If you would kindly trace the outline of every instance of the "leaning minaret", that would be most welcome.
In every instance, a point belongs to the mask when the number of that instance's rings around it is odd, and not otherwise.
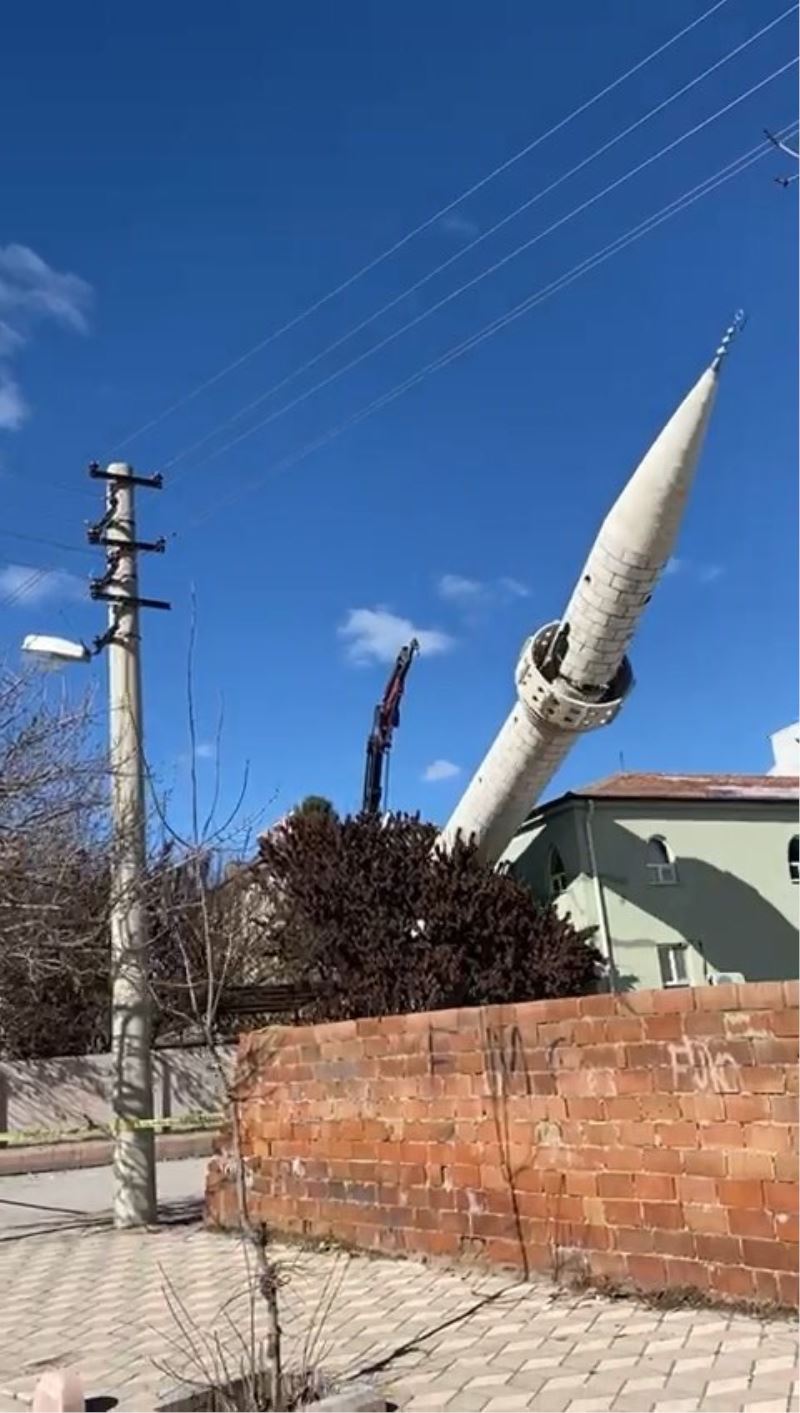
[[[744,321],[739,313],[725,334],[713,360],[653,443],[604,521],[561,620],[547,624],[525,642],[516,669],[517,702],[438,839],[448,848],[458,835],[474,839],[486,861],[496,862],[579,734],[613,721],[634,683],[626,649],[675,544],[714,401],[720,369],[730,342]]]

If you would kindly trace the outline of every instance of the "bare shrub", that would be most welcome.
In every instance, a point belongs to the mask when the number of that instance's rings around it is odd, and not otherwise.
[[[595,989],[600,956],[586,938],[552,908],[538,903],[527,888],[484,865],[473,847],[460,842],[448,855],[433,849],[437,828],[414,817],[395,815],[382,819],[367,815],[342,819],[327,811],[296,812],[260,840],[261,870],[255,876],[276,911],[263,943],[287,982],[316,992],[315,1017],[333,1019],[507,1002],[578,994]]]

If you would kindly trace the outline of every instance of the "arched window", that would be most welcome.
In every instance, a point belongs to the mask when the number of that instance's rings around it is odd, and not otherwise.
[[[660,885],[670,885],[677,883],[677,877],[675,864],[665,839],[661,836],[652,836],[647,842],[646,863],[648,879],[651,884]]]
[[[561,856],[557,848],[553,847],[549,851],[548,868],[549,875],[550,897],[555,898],[565,891],[568,881],[565,867]]]
[[[796,835],[790,839],[788,849],[788,863],[790,880],[796,884],[800,881],[800,836]]]

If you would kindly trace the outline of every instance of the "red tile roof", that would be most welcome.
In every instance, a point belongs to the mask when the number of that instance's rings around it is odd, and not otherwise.
[[[788,776],[726,774],[698,774],[618,773],[567,793],[577,798],[678,799],[724,801],[757,801],[792,802],[800,799],[800,789],[797,777]]]

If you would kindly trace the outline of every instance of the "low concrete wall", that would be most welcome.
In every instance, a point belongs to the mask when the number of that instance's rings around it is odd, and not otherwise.
[[[11,1131],[102,1126],[111,1120],[112,1057],[109,1053],[25,1061],[0,1060],[0,1146],[4,1143],[2,1133]],[[175,1118],[198,1112],[220,1111],[221,1103],[218,1080],[208,1053],[200,1047],[157,1050],[154,1054],[154,1112],[156,1117]],[[234,1047],[224,1047],[226,1064],[233,1065]]]

